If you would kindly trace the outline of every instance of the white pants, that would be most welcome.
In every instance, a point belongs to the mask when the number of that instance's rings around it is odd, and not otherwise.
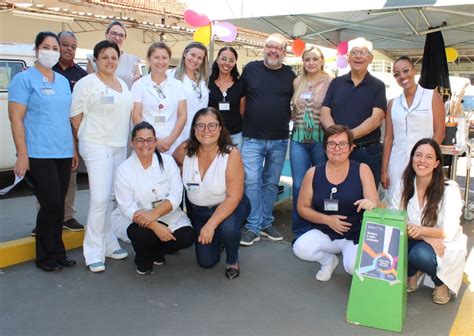
[[[313,261],[318,262],[322,265],[324,265],[331,261],[331,256],[342,252],[344,269],[348,273],[352,275],[354,268],[358,245],[355,245],[353,241],[344,239],[331,240],[328,235],[316,229],[312,229],[301,236],[296,240],[293,246],[293,253],[299,258],[306,261]]]
[[[105,257],[120,248],[118,241],[113,232],[111,224],[111,214],[113,210],[113,202],[114,198],[113,187],[113,180],[117,166],[126,159],[127,150],[126,147],[111,147],[85,142],[79,142],[79,151],[85,163],[88,172],[90,195],[89,211],[88,215],[86,231],[83,245],[83,249],[86,265],[98,262],[105,262]]]

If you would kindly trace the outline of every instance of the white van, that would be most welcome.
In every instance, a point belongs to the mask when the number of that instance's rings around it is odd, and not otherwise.
[[[16,160],[16,151],[13,140],[11,131],[10,122],[8,116],[8,86],[15,75],[34,65],[36,59],[34,51],[34,45],[30,44],[4,43],[0,43],[0,171],[12,170]],[[78,48],[76,51],[76,63],[85,68],[87,64],[86,54],[92,54],[91,50]]]

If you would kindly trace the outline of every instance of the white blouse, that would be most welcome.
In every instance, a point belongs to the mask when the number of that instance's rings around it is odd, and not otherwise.
[[[192,204],[199,206],[214,206],[219,204],[225,200],[226,196],[226,173],[228,158],[229,154],[218,154],[214,159],[203,178],[201,179],[199,168],[198,160],[197,156],[189,157],[186,155],[184,159],[182,175],[183,183],[186,190],[186,196]]]
[[[151,80],[151,75],[147,75],[133,84],[132,93],[134,101],[142,104],[142,110],[143,120],[148,122],[154,126],[157,138],[161,139],[167,137],[175,127],[177,119],[178,106],[181,101],[186,101],[183,84],[173,77],[168,76],[166,80],[159,85],[159,89],[154,88],[157,84]],[[180,144],[178,138],[167,153],[173,154],[175,148]]]
[[[182,227],[191,225],[189,220],[179,206],[181,202],[183,189],[180,179],[180,172],[173,158],[167,154],[162,154],[163,162],[163,170],[160,166],[156,155],[153,156],[152,165],[145,170],[134,151],[131,156],[118,167],[114,184],[116,198],[118,206],[115,212],[119,211],[122,216],[126,218],[129,226],[133,221],[133,217],[136,211],[141,210],[153,210],[152,202],[163,200],[169,200],[173,208],[171,212],[157,219],[168,225],[173,232]],[[115,214],[114,218],[120,222]]]
[[[438,208],[438,219],[435,227],[442,228],[445,235],[443,242],[446,248],[443,257],[437,256],[437,277],[453,292],[457,294],[462,282],[463,273],[467,251],[467,239],[460,224],[460,217],[462,213],[462,200],[459,188],[456,182],[448,180],[443,197]],[[423,207],[419,205],[417,194],[416,184],[414,181],[415,189],[414,195],[409,201],[407,207],[408,223],[419,225],[421,226],[421,222],[423,211]],[[395,188],[390,206],[392,209],[401,210],[402,183],[400,182]]]
[[[181,143],[189,138],[192,120],[197,111],[203,108],[208,107],[209,95],[209,89],[208,89],[205,81],[203,80],[198,83],[196,83],[193,81],[185,74],[182,81],[183,86],[187,104],[187,119],[186,124],[181,134],[178,138],[177,142]],[[168,76],[175,78],[175,68],[167,72]]]
[[[70,117],[73,117],[83,113],[83,118],[78,131],[78,137],[80,142],[88,142],[111,147],[123,147],[127,145],[127,141],[129,136],[131,112],[133,107],[133,98],[125,82],[118,78],[122,88],[122,92],[116,91],[107,86],[94,73],[88,75],[77,82],[74,89],[73,94]]]

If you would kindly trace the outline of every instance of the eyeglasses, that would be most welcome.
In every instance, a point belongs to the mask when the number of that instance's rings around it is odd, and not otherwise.
[[[369,51],[365,50],[351,50],[349,54],[351,55],[349,56],[361,56],[365,57],[371,54]]]
[[[118,33],[113,31],[111,33],[110,31],[110,36],[114,37],[112,38],[117,38],[117,37],[121,39],[125,39],[126,35],[122,33]]]
[[[159,84],[154,85],[153,87],[157,93],[160,98],[165,99],[166,99],[166,96],[164,92]]]
[[[264,47],[269,50],[276,50],[274,51],[282,52],[285,48],[281,47],[283,46],[273,45],[265,44],[265,46]]]
[[[151,137],[146,139],[142,138],[138,137],[140,138],[135,138],[135,142],[139,145],[147,144],[152,145],[156,142],[156,139]]]
[[[203,123],[196,123],[195,126],[196,130],[197,130],[200,132],[204,132],[206,129],[207,127],[208,131],[215,131],[219,125],[219,123],[215,122],[211,122],[207,124]]]
[[[348,148],[350,142],[342,141],[338,143],[333,141],[330,141],[326,143],[328,149],[334,149],[338,146],[341,150]]]

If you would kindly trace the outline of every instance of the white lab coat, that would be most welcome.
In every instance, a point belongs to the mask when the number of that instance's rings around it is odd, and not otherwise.
[[[142,103],[142,110],[143,120],[148,122],[154,126],[157,138],[161,139],[166,137],[171,133],[175,126],[177,121],[179,103],[186,100],[183,84],[172,76],[168,76],[166,80],[162,82],[160,86],[164,96],[160,96],[153,87],[157,84],[151,80],[151,75],[147,75],[134,83],[132,89],[132,94],[135,102]],[[172,155],[174,151],[180,144],[179,134],[177,139],[170,147],[166,154]]]
[[[162,170],[155,154],[153,157],[152,165],[145,170],[134,151],[131,156],[118,167],[114,184],[115,190],[115,194],[118,206],[114,211],[112,215],[112,227],[117,237],[126,242],[130,242],[127,235],[126,231],[128,227],[133,221],[133,216],[136,211],[141,210],[152,210],[152,202],[159,200],[170,200],[173,210],[169,213],[159,218],[158,220],[166,223],[173,233],[181,227],[191,226],[190,220],[184,213],[179,206],[181,202],[183,189],[179,169],[171,156],[162,153],[164,170]]]
[[[403,173],[409,161],[411,151],[416,142],[423,138],[432,138],[434,133],[432,102],[433,90],[425,89],[418,85],[412,105],[409,108],[404,93],[394,99],[392,103],[391,113],[393,128],[393,142],[388,169],[391,187],[388,190],[387,198],[390,199],[394,189],[401,179]]]
[[[185,73],[182,80],[187,106],[187,120],[184,128],[181,134],[176,141],[179,144],[185,141],[189,138],[192,120],[197,111],[203,108],[208,107],[209,95],[209,90],[204,80],[200,81],[197,86]],[[166,72],[169,77],[175,78],[176,69],[171,69]]]
[[[452,181],[447,181],[444,194],[439,206],[438,219],[435,227],[442,228],[445,235],[443,242],[446,248],[443,257],[437,256],[437,276],[453,293],[457,294],[462,282],[463,273],[467,251],[467,237],[463,234],[463,230],[460,224],[460,217],[462,213],[462,201],[460,191],[456,182]],[[408,223],[421,225],[422,214],[423,210],[418,201],[416,183],[414,195],[409,201],[407,207],[408,219]],[[400,182],[395,188],[390,206],[394,209],[401,210],[401,205],[402,185]]]

